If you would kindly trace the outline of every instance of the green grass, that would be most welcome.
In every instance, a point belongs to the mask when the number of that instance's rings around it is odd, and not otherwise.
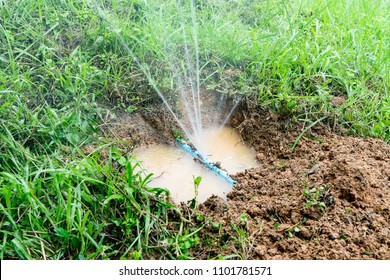
[[[115,144],[99,137],[98,130],[107,109],[131,112],[160,100],[141,70],[151,75],[160,90],[171,97],[175,94],[177,72],[185,70],[183,32],[179,30],[183,21],[190,53],[190,64],[195,65],[191,9],[186,0],[178,6],[175,0],[165,1],[117,0],[101,1],[74,0],[68,1],[34,0],[0,1],[0,259],[46,259],[170,258],[188,258],[196,256],[196,247],[201,241],[198,237],[199,228],[175,206],[169,203],[164,189],[150,189],[147,184],[149,176],[139,169],[134,169],[136,162],[123,156],[128,152],[117,149]],[[200,78],[203,87],[227,93],[253,95],[262,109],[275,112],[292,119],[314,123],[321,120],[344,127],[353,135],[378,137],[390,142],[390,1],[366,0],[225,1],[221,0],[201,0],[196,7]],[[85,145],[93,145],[97,151],[85,156],[82,151]],[[227,76],[224,71],[231,68],[242,69],[237,76]],[[332,103],[334,97],[341,97],[345,102],[339,106]],[[134,56],[138,58],[143,70],[134,62]]]
[[[185,230],[192,232],[191,224],[184,221],[178,208],[168,201],[169,192],[164,189],[147,187],[151,174],[145,174],[135,161],[124,156],[128,151],[121,151],[111,143],[103,144],[87,156],[79,147],[97,142],[96,122],[88,119],[75,108],[56,109],[45,106],[29,109],[27,105],[13,95],[3,103],[0,109],[0,241],[0,259],[100,259],[185,258],[185,254],[176,249],[186,242],[186,238],[175,240]]]

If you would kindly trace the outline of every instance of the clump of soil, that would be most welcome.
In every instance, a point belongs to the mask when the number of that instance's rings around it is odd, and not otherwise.
[[[132,146],[132,148],[143,146],[143,147],[159,143],[171,143],[174,138],[172,131],[179,129],[170,113],[163,106],[161,109],[152,111],[145,110],[143,111],[138,111],[131,114],[125,113],[110,113],[110,115],[106,117],[104,126],[101,127],[101,132],[109,138],[113,138],[119,140],[123,143],[126,143]]]
[[[210,220],[201,232],[204,242],[193,255],[199,259],[235,254],[245,259],[390,259],[390,146],[380,140],[369,138],[365,139],[338,135],[321,122],[309,130],[301,138],[293,151],[292,145],[306,125],[302,123],[294,124],[275,115],[241,107],[231,119],[230,124],[239,131],[244,141],[256,150],[260,167],[233,175],[237,182],[227,200],[213,196],[197,208]],[[122,116],[109,126],[118,138],[145,144],[172,140],[171,131],[174,127],[168,114],[160,114],[158,118],[148,114],[140,115]]]

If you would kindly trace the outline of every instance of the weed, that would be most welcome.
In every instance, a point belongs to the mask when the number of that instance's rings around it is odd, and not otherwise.
[[[333,204],[334,204],[334,199],[332,195],[330,193],[330,187],[326,186],[321,186],[317,187],[314,187],[310,189],[304,189],[303,194],[306,200],[305,208],[315,207],[318,208],[325,213],[325,209],[329,206]]]
[[[262,223],[259,223],[258,230],[254,232],[250,235],[248,234],[249,230],[249,221],[246,213],[242,213],[239,218],[239,223],[231,223],[231,226],[235,234],[229,237],[234,241],[235,246],[237,249],[237,255],[240,256],[240,259],[247,259],[252,254],[255,240],[258,235],[262,233]]]
[[[326,116],[323,117],[313,122],[308,126],[304,129],[303,130],[298,137],[297,137],[292,146],[291,151],[295,151],[294,150],[298,143],[300,139],[307,131],[318,123],[326,119],[328,117]]]
[[[198,191],[201,180],[202,179],[201,176],[197,176],[196,178],[195,176],[193,180],[194,184],[194,198],[189,201],[188,202],[188,203],[192,209],[196,209],[198,204],[198,195],[199,191]]]
[[[182,130],[173,130],[172,133],[175,139],[180,140],[188,141],[189,139],[187,138]]]
[[[301,231],[298,225],[295,226],[294,226],[289,230],[288,231],[288,237],[291,238],[297,233],[299,233]]]

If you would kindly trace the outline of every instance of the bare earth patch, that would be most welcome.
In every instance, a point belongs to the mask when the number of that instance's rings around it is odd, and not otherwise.
[[[231,224],[242,222],[241,214],[245,213],[247,218],[246,246],[251,248],[243,257],[250,259],[390,259],[390,147],[382,141],[375,139],[362,139],[337,135],[324,126],[319,124],[302,137],[292,153],[291,146],[302,130],[302,124],[291,126],[287,123],[278,120],[276,116],[249,112],[246,116],[242,114],[232,120],[232,125],[237,127],[245,141],[256,149],[258,159],[263,166],[234,175],[238,183],[228,195],[228,202],[213,197],[203,205],[201,209],[216,220],[223,222],[225,232],[235,235]],[[237,245],[221,253],[226,254],[238,253]]]

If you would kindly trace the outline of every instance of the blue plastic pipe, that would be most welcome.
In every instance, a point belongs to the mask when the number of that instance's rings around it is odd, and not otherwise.
[[[196,159],[202,163],[209,169],[213,171],[218,175],[227,181],[230,185],[234,185],[235,181],[231,178],[227,172],[219,168],[214,164],[210,162],[207,158],[202,155],[196,150],[190,147],[186,142],[182,140],[176,139],[176,143],[185,151],[191,155]]]

